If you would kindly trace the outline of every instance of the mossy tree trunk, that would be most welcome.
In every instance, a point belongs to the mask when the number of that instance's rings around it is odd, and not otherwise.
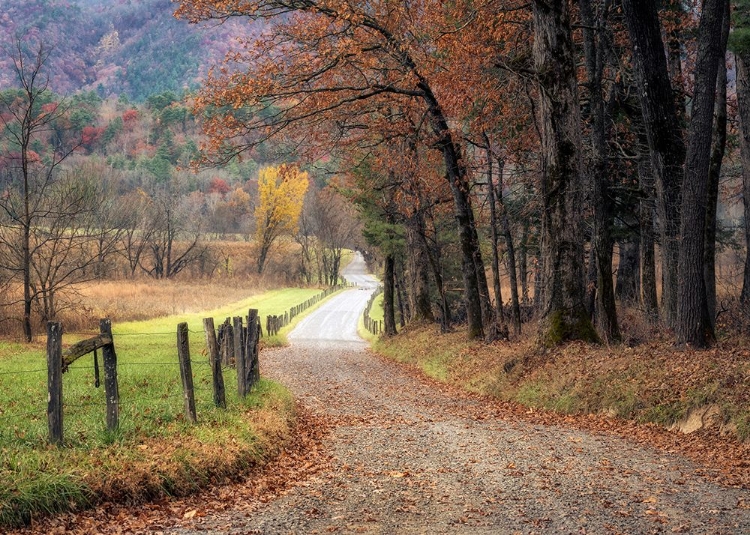
[[[585,292],[583,268],[582,213],[581,138],[580,109],[568,2],[534,0],[533,5],[534,39],[534,60],[540,88],[539,122],[542,148],[542,242],[543,284],[540,334],[543,345],[554,345],[573,339],[592,341],[599,340],[585,306]]]

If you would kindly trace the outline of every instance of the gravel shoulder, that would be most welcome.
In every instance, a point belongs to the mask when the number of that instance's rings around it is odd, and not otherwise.
[[[316,467],[265,503],[258,502],[248,513],[248,504],[182,521],[168,532],[172,533],[490,533],[750,533],[750,493],[704,477],[699,466],[678,455],[648,448],[618,437],[591,433],[577,429],[518,420],[512,412],[426,379],[369,352],[365,344],[344,334],[337,339],[331,326],[370,294],[363,290],[349,290],[325,304],[290,336],[291,347],[262,352],[262,372],[290,387],[304,411],[328,431],[319,450],[307,461]],[[319,320],[318,329],[325,334],[322,340],[310,334]]]

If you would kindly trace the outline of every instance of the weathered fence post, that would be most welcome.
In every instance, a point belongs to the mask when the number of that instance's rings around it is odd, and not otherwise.
[[[222,371],[222,363],[215,331],[214,322],[213,318],[204,318],[203,321],[207,348],[208,348],[213,381],[213,400],[216,407],[226,408],[225,388]]]
[[[248,393],[259,377],[258,353],[259,331],[259,325],[258,310],[250,308],[247,319],[247,331],[245,343],[246,350],[245,353],[245,371],[244,376],[246,392]]]
[[[47,411],[49,435],[49,439],[50,443],[60,445],[63,441],[63,418],[62,395],[62,327],[60,323],[56,322],[48,322],[47,327],[47,354],[48,376],[48,404]]]
[[[187,323],[184,322],[177,325],[177,346],[184,397],[184,401],[186,417],[192,424],[197,422],[192,371],[189,348],[189,336]]]
[[[111,321],[108,319],[100,319],[100,336],[109,338],[112,341],[102,347],[104,374],[104,382],[106,402],[106,421],[108,431],[112,432],[118,429],[119,423],[119,391],[117,371],[117,358],[115,350],[111,327]]]
[[[226,318],[224,325],[224,334],[221,347],[222,361],[227,366],[231,365],[236,358],[234,352],[234,330],[232,326],[230,318]]]
[[[245,397],[247,394],[247,390],[245,387],[245,373],[246,363],[243,331],[242,317],[234,317],[233,320],[234,342],[234,348],[238,385],[238,393],[240,397]]]

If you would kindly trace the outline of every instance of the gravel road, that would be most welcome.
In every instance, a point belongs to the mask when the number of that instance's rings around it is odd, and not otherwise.
[[[324,467],[267,503],[257,503],[248,515],[247,504],[184,522],[169,533],[402,533],[690,533],[733,534],[750,533],[750,492],[709,482],[696,473],[697,468],[682,457],[646,448],[616,437],[520,421],[479,399],[428,380],[368,352],[366,344],[356,336],[356,322],[374,286],[359,256],[347,274],[366,289],[351,289],[331,299],[303,321],[290,336],[291,347],[262,352],[262,372],[282,382],[292,390],[304,408],[332,429],[324,441],[327,456]]]

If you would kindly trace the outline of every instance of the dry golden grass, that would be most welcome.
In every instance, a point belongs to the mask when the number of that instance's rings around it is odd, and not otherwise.
[[[232,281],[199,281],[141,280],[139,281],[104,281],[87,284],[80,288],[81,309],[85,312],[85,316],[97,318],[106,317],[118,322],[148,319],[170,315],[198,312],[211,309],[261,293],[263,289],[255,283],[247,281],[243,285]]]

